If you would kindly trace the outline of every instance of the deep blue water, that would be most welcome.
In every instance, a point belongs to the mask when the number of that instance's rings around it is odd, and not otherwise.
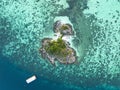
[[[0,90],[75,90],[75,88],[68,88],[63,86],[65,85],[62,85],[62,84],[47,80],[40,77],[37,78],[37,80],[29,84],[26,84],[25,80],[29,77],[33,75],[33,73],[31,73],[22,69],[19,67],[17,67],[12,64],[11,64],[7,58],[0,57]],[[100,86],[88,88],[80,89],[81,90],[120,90],[120,88],[115,88],[110,86],[104,87],[100,85]]]
[[[10,63],[8,59],[6,58],[1,57],[0,60],[0,90],[71,90],[65,87],[60,86],[62,85],[56,85],[58,84],[51,81],[49,81],[45,79],[38,77],[37,80],[29,84],[26,84],[25,80],[29,77],[33,75],[33,74],[27,71],[23,70],[22,69],[17,67]]]

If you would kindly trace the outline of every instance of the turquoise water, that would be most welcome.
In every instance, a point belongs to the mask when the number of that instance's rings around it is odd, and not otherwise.
[[[120,17],[119,19],[120,13],[120,1],[118,0],[59,0],[5,0],[1,0],[0,3],[0,57],[4,56],[9,63],[7,66],[3,64],[3,68],[13,65],[18,76],[19,77],[24,78],[20,80],[21,84],[19,84],[24,86],[24,79],[32,73],[41,78],[45,78],[46,80],[50,80],[51,83],[57,83],[57,87],[62,84],[64,86],[61,88],[84,89],[93,90],[97,89],[114,90],[119,90],[120,84],[120,38]],[[39,53],[39,49],[41,46],[41,40],[46,37],[53,37],[53,30],[54,18],[60,16],[67,16],[71,22],[74,28],[75,34],[74,38],[71,42],[72,47],[76,50],[78,58],[76,63],[71,65],[63,65],[56,61],[56,66],[51,65],[48,60],[42,59]],[[36,87],[36,90],[39,89],[40,80],[29,88]],[[6,82],[3,86],[1,81],[0,83],[3,87],[8,83]],[[6,70],[3,76],[8,75]],[[1,62],[4,62],[6,59],[1,59]],[[18,73],[19,67],[22,71]],[[52,85],[48,82],[47,86]],[[21,74],[22,73],[22,77],[18,75]],[[23,73],[21,72],[25,72],[28,74]],[[22,87],[21,85],[17,87]],[[44,83],[44,79],[42,80]]]

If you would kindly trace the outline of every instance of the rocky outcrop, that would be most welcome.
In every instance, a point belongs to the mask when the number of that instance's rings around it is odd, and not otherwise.
[[[73,35],[74,33],[72,29],[72,26],[70,24],[66,23],[62,23],[62,22],[58,20],[58,21],[55,22],[54,27],[54,32],[57,33],[59,32],[63,35]]]
[[[54,39],[50,38],[44,38],[42,41],[42,47],[40,48],[40,52],[41,54],[44,59],[48,59],[52,64],[55,64],[55,60],[59,61],[61,63],[66,64],[70,64],[75,62],[76,60],[76,53],[74,49],[70,47],[70,43],[65,40],[61,39],[65,36],[68,35],[73,35],[73,30],[71,25],[69,24],[62,23],[61,21],[56,21],[54,25],[54,33],[60,33],[60,36],[56,39],[52,38]],[[63,48],[62,46],[63,44]]]

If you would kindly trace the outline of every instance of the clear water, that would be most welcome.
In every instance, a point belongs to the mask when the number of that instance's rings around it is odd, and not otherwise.
[[[120,1],[118,0],[59,0],[1,0],[0,3],[0,57],[1,55],[0,64],[0,76],[1,74],[0,83],[0,89],[4,88],[4,90],[19,90],[19,89],[26,90],[35,90],[44,89],[49,90],[49,88],[55,89],[57,90],[61,89],[61,88],[65,90],[69,89],[88,90],[119,90],[120,88],[120,45],[119,47],[120,41],[120,17],[119,19],[120,13]],[[71,65],[65,65],[58,63],[56,67],[52,65],[46,60],[42,59],[39,53],[39,49],[41,46],[41,40],[46,37],[53,37],[53,25],[55,16],[68,16],[73,26],[76,34],[74,38],[71,42],[72,47],[77,51],[78,59],[76,63]],[[34,74],[39,78],[35,82],[30,84],[26,86],[25,79]]]

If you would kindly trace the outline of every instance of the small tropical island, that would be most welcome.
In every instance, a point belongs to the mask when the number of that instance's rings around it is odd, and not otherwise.
[[[63,40],[63,37],[67,35],[73,35],[73,33],[72,26],[69,24],[62,23],[62,21],[59,21],[59,20],[55,22],[54,27],[54,33],[57,33],[58,35],[57,39],[48,38],[44,38],[42,41],[42,48],[41,46],[40,51],[42,58],[47,59],[53,64],[55,64],[55,60],[59,61],[61,63],[66,64],[70,64],[75,62],[76,60],[76,53],[74,49],[70,47],[70,43],[65,40]]]

